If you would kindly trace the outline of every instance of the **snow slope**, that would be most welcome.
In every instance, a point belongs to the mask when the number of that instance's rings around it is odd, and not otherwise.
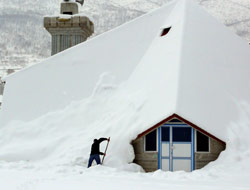
[[[130,128],[126,126],[136,127],[140,126],[140,121],[137,114],[138,110],[143,104],[133,99],[133,94],[128,97],[126,93],[118,92],[115,97],[110,97],[110,91],[120,91],[116,88],[106,90],[99,89],[99,93],[92,97],[70,106],[66,109],[56,113],[50,114],[30,123],[16,123],[11,126],[0,130],[0,154],[0,185],[8,190],[62,190],[70,189],[74,190],[87,189],[119,189],[123,190],[132,189],[132,190],[157,188],[158,189],[171,189],[176,190],[180,189],[195,190],[205,189],[210,190],[219,190],[223,189],[232,190],[250,190],[250,179],[250,146],[249,135],[250,131],[249,126],[250,105],[243,103],[238,105],[241,111],[239,120],[235,123],[231,123],[229,127],[225,132],[228,136],[227,147],[216,162],[211,163],[203,169],[188,173],[180,171],[178,172],[166,172],[158,171],[148,174],[138,173],[139,168],[126,162],[132,160],[133,156],[131,146],[126,142],[128,135],[131,139],[136,131],[131,134]],[[93,167],[87,170],[86,166],[92,140],[92,138],[102,136],[111,136],[111,141],[104,166]],[[97,121],[95,115],[101,112],[102,113]],[[130,101],[130,104],[125,106],[124,102]],[[119,107],[119,110],[114,110],[114,107]],[[105,129],[108,125],[109,129]],[[101,150],[105,150],[103,146]]]
[[[249,127],[250,105],[243,102],[239,104],[238,109],[241,110],[239,119],[230,125],[224,132],[228,135],[227,148],[222,154],[216,162],[211,163],[206,167],[191,173],[181,172],[164,172],[158,171],[149,174],[137,173],[140,169],[132,164],[127,164],[133,160],[133,152],[129,140],[136,137],[135,135],[141,127],[141,122],[139,112],[140,108],[146,103],[136,94],[129,94],[120,87],[106,88],[108,85],[101,85],[93,96],[78,102],[72,104],[59,112],[48,114],[34,121],[27,123],[16,122],[7,127],[0,129],[0,178],[1,176],[0,185],[8,190],[34,190],[51,189],[56,190],[71,189],[76,190],[84,188],[98,189],[102,187],[104,189],[152,189],[153,187],[159,189],[210,189],[248,190],[250,187],[249,176],[250,178],[250,144],[249,137],[250,129]],[[105,163],[105,167],[94,167],[90,169],[86,169],[91,144],[94,137],[111,136],[111,142],[108,151]],[[103,146],[100,150],[104,150]]]
[[[54,14],[59,12],[59,0],[27,0],[23,1],[15,0],[2,0],[0,3],[0,20],[1,24],[0,31],[0,66],[3,68],[8,68],[13,67],[17,68],[24,67],[39,62],[50,55],[50,37],[46,30],[42,26],[44,15]],[[96,32],[95,36],[100,34],[130,20],[165,4],[172,0],[114,0],[110,1],[100,0],[87,0],[81,11],[92,18],[95,24]],[[250,0],[197,0],[204,8],[239,35],[240,36],[250,42],[250,18],[249,14],[250,4]]]
[[[190,2],[181,6],[181,1],[154,11],[124,25],[52,57],[43,62],[12,75],[6,78],[6,83],[0,122],[2,126],[11,121],[30,121],[45,114],[57,111],[64,108],[71,103],[91,96],[97,83],[110,83],[107,88],[124,83],[128,94],[137,93],[146,98],[147,103],[140,109],[140,114],[143,119],[145,129],[149,128],[174,113],[178,114],[219,138],[226,141],[224,130],[230,122],[238,119],[237,101],[245,101],[250,103],[249,78],[250,67],[249,63],[250,57],[250,48],[248,44],[213,18],[197,5]],[[162,29],[171,26],[168,36],[159,37]],[[214,126],[215,121],[219,127]]]
[[[248,190],[250,187],[249,176],[250,178],[250,145],[249,136],[250,130],[249,126],[250,104],[240,103],[238,109],[241,110],[239,120],[231,124],[225,132],[228,136],[227,145],[227,149],[222,154],[216,162],[211,163],[205,168],[190,173],[182,172],[164,172],[158,171],[147,174],[137,172],[141,169],[132,164],[126,164],[132,161],[133,157],[132,146],[128,143],[130,139],[135,138],[136,129],[140,127],[140,117],[138,112],[145,102],[138,102],[137,95],[128,94],[117,87],[111,88],[100,87],[97,93],[91,97],[77,103],[75,103],[57,113],[52,113],[29,123],[14,123],[10,126],[0,129],[0,175],[0,185],[8,190],[40,190],[44,189],[62,190],[70,189],[74,190],[85,189],[129,189],[150,189],[154,188],[161,189],[198,189],[209,189]],[[96,167],[86,169],[91,143],[94,137],[111,136],[111,141],[104,166]],[[104,150],[103,146],[100,150]]]
[[[162,22],[161,17],[163,10],[153,14],[149,14],[133,22],[124,25],[114,30],[99,36],[68,50],[49,58],[41,63],[26,69],[8,78],[8,84],[5,88],[2,111],[4,115],[2,116],[1,125],[9,121],[9,119],[28,121],[43,114],[63,108],[73,101],[78,101],[86,97],[90,96],[99,80],[109,80],[114,81],[114,84],[118,84],[127,79],[141,59],[147,49],[151,45],[152,40],[158,33]],[[167,16],[173,6],[165,9]],[[109,78],[102,77],[102,75],[109,75]],[[27,109],[23,113],[23,107]],[[18,100],[22,97],[22,101]]]

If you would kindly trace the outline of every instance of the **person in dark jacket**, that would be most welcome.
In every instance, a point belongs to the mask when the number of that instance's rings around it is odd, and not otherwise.
[[[99,147],[101,142],[105,141],[105,140],[109,141],[109,139],[105,138],[99,138],[101,139],[96,140],[98,139],[94,139],[91,149],[91,151],[89,160],[88,164],[88,168],[91,167],[93,160],[95,160],[97,164],[97,165],[101,164],[100,157],[99,155],[104,155],[104,153],[100,152],[100,147]]]

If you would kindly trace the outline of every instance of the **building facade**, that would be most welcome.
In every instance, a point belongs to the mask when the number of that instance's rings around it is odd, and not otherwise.
[[[221,152],[225,149],[226,143],[191,123],[175,114],[174,115],[161,122],[155,126],[150,129],[139,135],[137,139],[132,142],[135,152],[135,156],[134,163],[141,165],[146,172],[151,172],[160,169],[164,171],[176,171],[183,170],[189,172],[198,169],[202,168],[210,162],[216,160]]]

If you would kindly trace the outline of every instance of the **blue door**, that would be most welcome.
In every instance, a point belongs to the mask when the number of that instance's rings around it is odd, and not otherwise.
[[[161,169],[165,171],[177,171],[181,170],[188,171],[192,171],[194,168],[194,163],[193,165],[194,157],[194,144],[193,142],[194,132],[193,128],[187,125],[183,124],[165,124],[158,129],[159,136],[158,134],[159,148],[159,169]]]

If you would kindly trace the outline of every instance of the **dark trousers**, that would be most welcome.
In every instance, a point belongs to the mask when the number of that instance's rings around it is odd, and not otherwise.
[[[92,164],[93,160],[95,160],[98,166],[100,163],[100,158],[99,154],[93,154],[95,155],[90,155],[89,161],[88,164],[88,169]]]

